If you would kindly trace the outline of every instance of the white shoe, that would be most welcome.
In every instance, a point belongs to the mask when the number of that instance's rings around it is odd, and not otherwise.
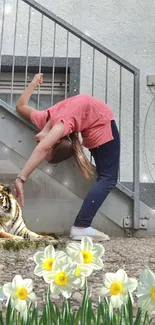
[[[77,228],[73,226],[71,229],[70,237],[74,240],[82,240],[85,236],[89,237],[94,241],[109,241],[110,239],[110,237],[102,232],[99,231],[91,227],[83,228]]]

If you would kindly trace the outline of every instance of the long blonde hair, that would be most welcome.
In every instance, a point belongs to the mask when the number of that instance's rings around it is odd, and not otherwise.
[[[69,139],[68,137],[64,137],[60,142],[53,147],[51,160],[50,163],[58,163],[67,159],[73,156],[83,174],[86,179],[90,179],[94,177],[96,169],[95,168],[89,161],[84,152],[77,133],[73,133],[69,135]]]

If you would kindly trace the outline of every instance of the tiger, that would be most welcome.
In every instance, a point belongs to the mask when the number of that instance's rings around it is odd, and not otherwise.
[[[22,210],[20,206],[15,198],[12,193],[10,185],[2,184],[0,184],[0,238],[7,239],[28,239],[33,240],[38,239],[42,239],[45,237],[51,240],[55,240],[53,237],[47,236],[38,235],[38,234],[32,231],[31,231],[26,227],[25,222],[23,216]]]

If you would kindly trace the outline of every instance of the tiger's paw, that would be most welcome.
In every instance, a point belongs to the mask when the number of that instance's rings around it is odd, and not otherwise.
[[[33,238],[33,241],[38,242],[44,242],[45,243],[46,241],[46,245],[48,243],[52,245],[57,245],[58,244],[58,240],[56,239],[52,236],[47,236],[49,235],[46,236],[38,235],[38,237]]]
[[[13,238],[11,239],[18,240],[24,240],[24,238],[20,236],[13,236]]]
[[[46,236],[40,235],[36,236],[38,237],[33,238],[33,240],[54,240],[56,239],[52,236],[50,236],[46,235],[48,236],[44,235]]]

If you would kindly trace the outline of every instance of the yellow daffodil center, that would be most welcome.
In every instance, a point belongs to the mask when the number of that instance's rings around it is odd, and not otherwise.
[[[83,258],[84,264],[88,264],[92,262],[93,258],[92,252],[91,254],[90,252],[83,250],[85,251],[82,251]]]
[[[155,300],[155,287],[152,287],[151,294],[152,299]]]
[[[55,280],[55,282],[60,286],[65,286],[67,284],[68,278],[67,274],[64,272],[60,272],[56,275]]]
[[[75,271],[75,276],[79,276],[80,274],[80,268],[78,266]]]
[[[54,259],[50,258],[52,259],[47,259],[44,263],[44,269],[48,271],[52,271],[52,267],[53,265]]]
[[[111,295],[114,295],[115,296],[121,293],[123,289],[121,283],[119,282],[115,282],[113,283],[112,283],[110,287],[110,291]]]
[[[28,293],[26,289],[24,288],[19,288],[18,290],[17,288],[16,295],[20,300],[26,300],[28,296]]]

